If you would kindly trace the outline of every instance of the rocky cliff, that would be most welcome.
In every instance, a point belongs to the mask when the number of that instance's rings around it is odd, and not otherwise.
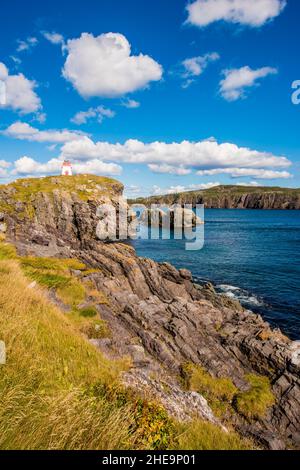
[[[251,437],[259,447],[274,449],[300,448],[300,344],[289,340],[280,331],[271,329],[261,317],[243,309],[239,304],[216,294],[210,285],[202,287],[194,283],[190,272],[184,269],[178,270],[166,263],[160,264],[148,259],[138,258],[132,246],[122,243],[102,243],[96,237],[97,205],[110,199],[114,204],[122,191],[122,185],[113,180],[82,176],[69,178],[62,177],[39,180],[24,180],[0,188],[1,231],[6,231],[6,238],[16,246],[19,253],[24,255],[79,259],[91,269],[84,274],[84,280],[93,284],[94,288],[105,295],[107,302],[97,304],[98,315],[108,323],[111,334],[106,338],[90,340],[109,357],[131,356],[132,368],[124,377],[124,383],[161,402],[172,416],[182,421],[197,417],[216,423],[224,428],[233,427],[243,436]],[[199,367],[216,383],[230,384],[231,395],[227,400],[221,389],[220,407],[216,410],[209,389],[188,388],[187,364],[191,367]],[[274,398],[262,413],[251,412],[251,406],[262,398],[258,386],[251,386],[248,377],[267,377],[271,385],[270,392]],[[248,407],[238,406],[248,397]],[[73,276],[83,276],[75,270]]]
[[[204,204],[206,208],[239,209],[277,209],[296,210],[300,209],[300,189],[292,189],[264,187],[220,186],[206,190],[186,192],[169,195],[155,196],[147,198],[140,198],[134,202],[142,203],[148,206],[152,204],[191,204],[194,206],[197,204]]]

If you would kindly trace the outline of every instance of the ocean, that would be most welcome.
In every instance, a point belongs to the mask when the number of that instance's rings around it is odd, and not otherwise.
[[[260,314],[274,327],[278,327],[293,340],[300,340],[300,211],[235,210],[207,209],[205,213],[205,241],[203,249],[199,251],[185,251],[185,240],[145,240],[139,239],[132,242],[139,256],[151,258],[159,262],[168,262],[179,268],[187,268],[192,272],[195,282],[200,284],[209,281],[213,283],[217,291],[240,301],[246,308]]]

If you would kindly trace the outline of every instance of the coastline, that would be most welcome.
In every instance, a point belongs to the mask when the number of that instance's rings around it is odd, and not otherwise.
[[[108,329],[103,337],[89,336],[89,342],[106,357],[114,360],[129,357],[132,365],[123,378],[124,384],[161,403],[173,419],[186,422],[195,416],[220,427],[233,427],[241,436],[252,439],[258,447],[275,450],[300,447],[300,380],[300,346],[269,326],[261,317],[245,309],[236,301],[216,293],[211,285],[204,287],[195,285],[191,272],[186,269],[177,269],[169,263],[158,263],[148,258],[138,257],[134,249],[127,244],[99,242],[95,237],[97,221],[95,214],[97,206],[103,197],[115,204],[123,188],[109,182],[110,191],[103,195],[82,195],[82,181],[79,195],[73,190],[66,190],[60,177],[40,182],[55,185],[53,190],[33,192],[29,181],[20,188],[31,196],[21,204],[18,195],[6,187],[0,193],[2,203],[9,201],[11,210],[3,215],[6,226],[6,240],[14,245],[21,259],[29,260],[56,259],[76,259],[85,266],[85,270],[71,269],[72,282],[79,282],[93,286],[93,307]],[[188,363],[195,373],[205,374],[214,385],[220,380],[230,384],[230,397],[226,403],[226,411],[216,410],[207,389],[183,387]],[[235,402],[252,388],[249,380],[256,380],[271,399],[259,414],[256,410],[250,415],[236,406]],[[50,300],[56,304],[64,316],[70,312],[68,305],[58,298],[55,288],[49,292]],[[89,296],[79,308],[90,308],[91,302]],[[34,217],[28,208],[34,207]]]

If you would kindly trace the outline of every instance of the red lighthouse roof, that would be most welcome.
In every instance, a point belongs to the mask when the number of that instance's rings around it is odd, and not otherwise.
[[[71,167],[72,166],[70,161],[66,160],[63,162],[63,166],[66,166]]]

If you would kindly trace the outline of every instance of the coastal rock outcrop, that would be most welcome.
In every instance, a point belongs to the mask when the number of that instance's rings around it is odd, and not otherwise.
[[[154,209],[145,209],[140,218],[141,223],[147,224],[148,226],[157,227],[163,227],[172,229],[172,230],[184,227],[187,228],[192,228],[204,224],[203,220],[195,214],[193,210],[174,206],[172,206],[166,210],[158,208]]]
[[[239,391],[249,390],[246,374],[260,374],[269,378],[275,401],[264,416],[251,419],[238,412],[232,417],[232,425],[243,435],[252,438],[260,446],[271,449],[300,448],[300,344],[290,340],[277,330],[272,330],[260,316],[245,310],[236,302],[217,294],[211,285],[201,286],[195,284],[190,272],[184,269],[177,270],[168,263],[157,263],[149,259],[139,258],[130,244],[99,242],[96,235],[98,205],[105,197],[115,203],[122,191],[122,186],[115,183],[104,185],[99,193],[90,193],[66,190],[62,179],[47,191],[41,183],[39,191],[29,191],[30,195],[20,197],[20,186],[8,186],[0,190],[0,206],[7,232],[7,239],[14,244],[21,255],[67,257],[77,258],[91,268],[85,279],[93,284],[96,289],[105,295],[107,302],[97,304],[100,317],[109,325],[112,337],[91,341],[106,354],[112,357],[128,355],[132,360],[133,368],[124,378],[125,383],[159,399],[170,413],[178,419],[190,419],[195,415],[222,425],[222,419],[216,418],[201,395],[183,390],[180,380],[183,364],[190,363],[202,366],[214,378],[229,378]]]

